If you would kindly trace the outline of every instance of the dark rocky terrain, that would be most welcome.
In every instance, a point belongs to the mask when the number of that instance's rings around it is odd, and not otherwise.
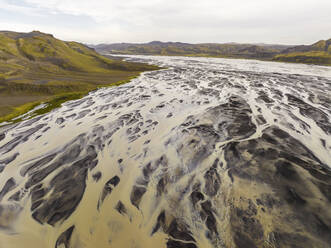
[[[0,130],[0,247],[54,247],[58,248],[109,247],[119,248],[126,247],[204,248],[211,247],[269,248],[288,247],[331,247],[331,96],[331,70],[326,67],[240,60],[174,57],[132,56],[127,60],[145,62],[169,68],[160,71],[146,72],[130,83],[114,88],[100,89],[79,100],[71,101],[47,114],[9,126],[3,126]]]

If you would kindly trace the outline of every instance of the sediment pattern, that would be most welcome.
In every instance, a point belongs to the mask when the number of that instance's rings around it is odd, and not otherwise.
[[[69,102],[48,114],[0,128],[0,247],[53,247],[57,248],[112,247],[116,248],[129,247],[201,248],[214,247],[266,247],[331,247],[331,71],[324,67],[238,60],[144,56],[130,56],[128,60],[151,63],[169,68],[160,71],[148,72],[121,87],[100,89],[79,100]]]

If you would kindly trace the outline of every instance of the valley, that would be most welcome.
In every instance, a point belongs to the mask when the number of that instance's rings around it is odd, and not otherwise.
[[[331,75],[329,67],[235,59],[126,55],[127,62],[148,64],[165,69],[145,72],[122,86],[96,89],[80,99],[68,101],[47,113],[0,128],[0,247],[87,248],[91,247],[198,248],[312,247],[321,248],[329,247],[331,226],[331,194],[331,121]]]

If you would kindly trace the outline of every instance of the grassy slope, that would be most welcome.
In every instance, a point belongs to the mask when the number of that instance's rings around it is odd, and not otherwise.
[[[310,51],[312,52],[295,52],[288,54],[282,54],[275,56],[273,60],[276,61],[288,62],[299,63],[313,64],[322,65],[327,65],[331,66],[331,55],[330,53],[314,51]]]
[[[157,67],[136,63],[131,63],[107,58],[100,55],[93,50],[79,43],[73,42],[65,42],[57,39],[50,35],[38,32],[25,33],[5,32],[0,32],[0,122],[9,120],[29,110],[41,102],[47,101],[50,102],[49,106],[55,107],[64,101],[80,97],[90,91],[102,86],[115,85],[138,75],[143,71],[157,69]]]
[[[285,50],[284,53],[275,56],[274,59],[275,61],[294,62],[323,65],[331,65],[331,39],[327,40],[322,40],[317,42],[312,45],[308,46],[300,46]]]

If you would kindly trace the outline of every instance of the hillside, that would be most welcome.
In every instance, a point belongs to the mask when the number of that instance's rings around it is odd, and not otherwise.
[[[93,47],[100,53],[125,54],[159,55],[197,56],[212,57],[237,58],[267,60],[303,63],[325,65],[331,65],[331,39],[325,41],[323,40],[310,45],[293,46],[262,44],[242,44],[234,43],[216,44],[212,43],[198,44],[192,44],[176,42],[163,42],[155,41],[143,44],[118,43],[112,44],[101,44]]]
[[[331,39],[327,40],[322,40],[315,43],[311,45],[304,45],[293,47],[286,49],[280,54],[275,56],[273,60],[278,61],[291,62],[295,62],[313,64],[327,65],[331,65]]]
[[[125,54],[161,55],[169,55],[192,56],[222,57],[255,59],[270,59],[283,50],[289,48],[290,46],[259,44],[261,45],[249,44],[226,43],[224,44],[207,43],[201,44],[192,44],[176,42],[165,42],[153,41],[153,42],[142,44],[119,43],[115,44],[101,44],[94,47],[98,52],[102,53]]]
[[[110,85],[136,76],[143,71],[156,69],[156,67],[137,63],[131,63],[118,60],[113,60],[100,55],[95,50],[76,42],[66,42],[55,38],[51,35],[35,31],[28,33],[21,33],[6,31],[0,31],[0,122],[6,120],[10,119],[30,109],[37,104],[43,101],[53,101],[57,107],[63,101],[81,96],[91,90],[104,85]]]

